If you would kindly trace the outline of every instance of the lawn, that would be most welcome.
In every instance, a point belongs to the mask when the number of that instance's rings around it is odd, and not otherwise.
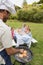
[[[32,47],[34,46],[31,46],[31,49],[33,53],[33,58],[31,62],[29,63],[32,65],[43,65],[43,24],[39,23],[32,23],[26,22],[26,24],[30,26],[33,37],[39,42],[35,45],[37,46]],[[8,20],[7,23],[9,25],[12,27],[17,28],[22,26],[23,22],[16,20]]]

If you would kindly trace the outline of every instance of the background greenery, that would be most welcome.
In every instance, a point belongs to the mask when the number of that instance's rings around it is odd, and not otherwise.
[[[25,22],[27,21],[32,22],[30,21],[37,23],[43,23],[43,2],[42,4],[34,3],[30,5],[29,5],[24,1],[26,0],[24,0],[23,7],[24,8],[20,8],[16,6],[16,11],[18,12],[14,15],[11,15],[9,19],[13,19],[22,20]]]
[[[39,23],[34,23],[26,21],[25,23],[30,26],[33,37],[39,42],[33,45],[35,46],[31,46],[30,50],[31,49],[33,53],[33,58],[31,62],[30,61],[30,65],[43,65],[43,24]],[[6,24],[12,27],[17,28],[22,26],[23,22],[24,21],[14,20],[8,20]],[[14,58],[12,58],[12,62],[14,62]],[[18,63],[15,65],[20,65]]]

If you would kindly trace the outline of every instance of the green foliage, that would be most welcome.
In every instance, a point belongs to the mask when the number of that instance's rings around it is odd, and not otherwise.
[[[39,22],[43,22],[43,11],[37,11],[36,15],[35,13],[34,16],[34,21]]]
[[[39,3],[43,3],[43,0],[40,0]]]
[[[43,9],[43,3],[40,8]]]
[[[27,7],[17,10],[17,14],[15,15],[11,15],[9,19],[16,19],[26,21],[34,22],[37,23],[35,22],[39,23],[37,22],[41,23],[42,22],[43,24],[43,4],[39,5],[41,4],[36,4],[34,5],[33,3],[32,5],[28,5]]]
[[[28,18],[28,12],[23,10],[19,10],[17,13],[19,21],[20,20],[27,20]]]
[[[32,8],[28,10],[26,10],[22,9],[17,12],[18,18],[20,20],[28,21],[37,22],[41,22],[39,23],[43,22],[43,9],[37,8],[33,8],[35,7]]]
[[[17,19],[17,15],[10,15],[9,19]]]
[[[24,8],[28,5],[26,0],[24,0],[23,5]]]
[[[15,10],[18,11],[20,9],[22,9],[18,6],[15,6]]]

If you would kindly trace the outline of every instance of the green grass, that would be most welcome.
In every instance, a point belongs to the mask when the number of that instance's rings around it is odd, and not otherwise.
[[[37,45],[35,47],[31,46],[31,49],[33,53],[33,58],[31,62],[29,63],[32,65],[43,65],[43,24],[39,23],[32,23],[26,22],[26,24],[30,26],[33,37],[38,41]],[[22,26],[23,22],[20,22],[16,20],[10,20],[6,23],[12,27],[17,28]],[[18,64],[17,63],[17,65],[18,65]]]

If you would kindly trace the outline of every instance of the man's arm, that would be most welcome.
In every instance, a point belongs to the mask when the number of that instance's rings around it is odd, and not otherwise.
[[[13,46],[12,43],[12,38],[10,29],[6,29],[5,33],[4,34],[1,39],[2,39],[2,44],[8,55],[10,55],[14,54],[18,52],[23,52],[23,50],[18,49],[11,47]]]
[[[9,48],[7,48],[5,49],[8,55],[12,55],[18,52],[23,53],[25,51],[22,49],[18,49],[11,47]]]

